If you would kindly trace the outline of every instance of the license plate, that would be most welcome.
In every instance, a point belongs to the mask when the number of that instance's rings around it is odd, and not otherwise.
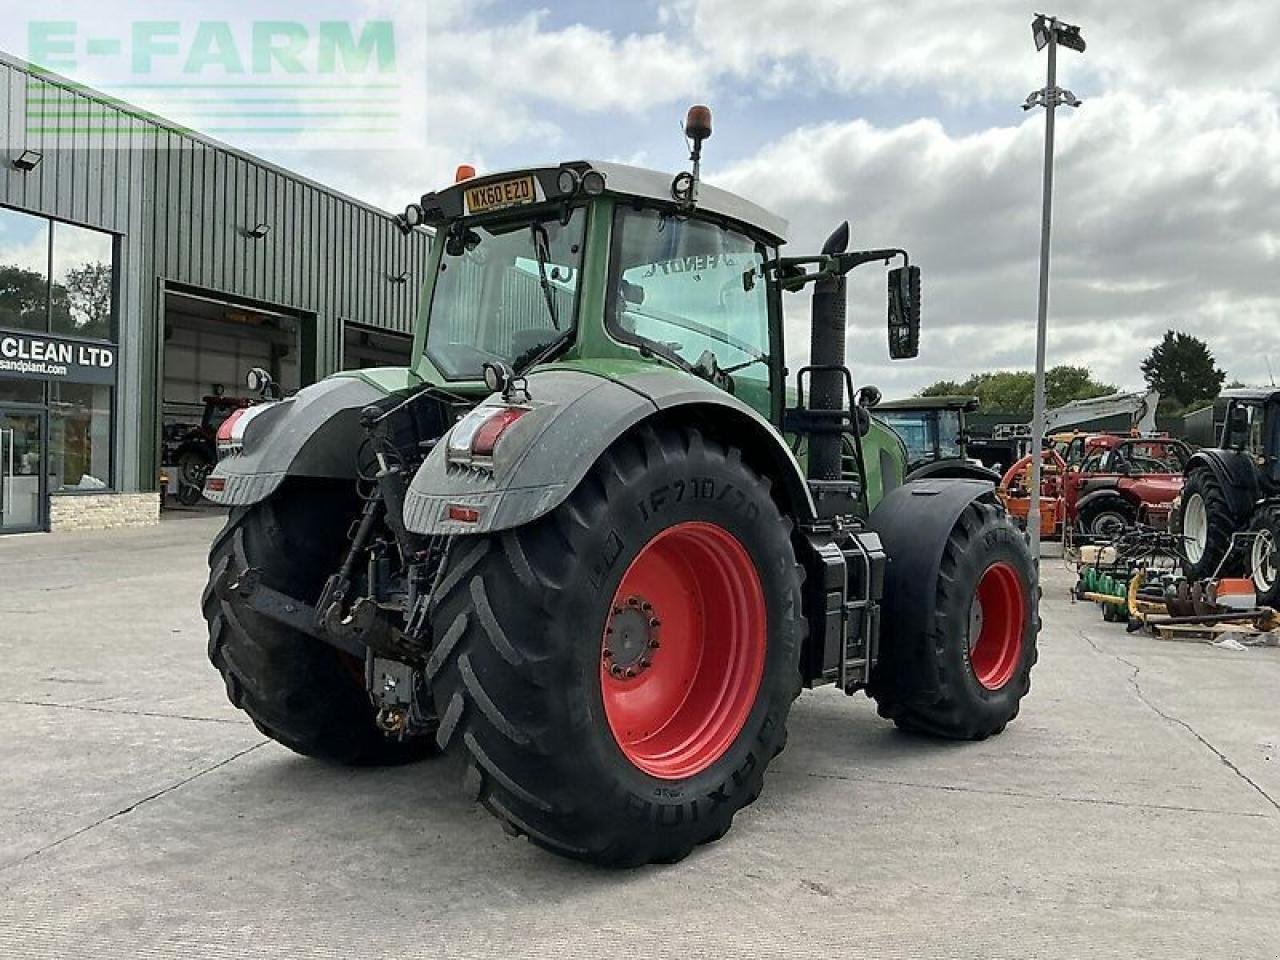
[[[536,203],[535,177],[531,176],[524,176],[507,180],[470,187],[465,192],[467,214],[474,215],[508,207]]]

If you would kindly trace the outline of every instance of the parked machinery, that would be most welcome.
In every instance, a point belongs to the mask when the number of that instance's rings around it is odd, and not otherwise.
[[[1182,471],[1192,455],[1189,446],[1169,436],[1142,436],[1106,434],[1074,434],[1054,438],[1046,450],[1041,494],[1050,508],[1042,512],[1042,534],[1049,535],[1060,532],[1107,538],[1138,524],[1168,530],[1171,508],[1183,485]],[[1023,458],[1006,472],[1000,483],[1000,494],[1015,516],[1025,517],[1029,500],[1029,458]]]
[[[1222,392],[1228,404],[1219,447],[1199,450],[1189,460],[1185,469],[1185,484],[1175,522],[1184,534],[1188,576],[1196,580],[1243,573],[1252,578],[1259,604],[1280,606],[1280,579],[1277,575],[1277,543],[1280,539],[1280,391],[1272,389],[1233,389]]]
[[[1000,478],[999,474],[971,456],[968,449],[969,439],[965,415],[977,411],[979,404],[978,397],[950,396],[918,397],[880,402],[873,409],[874,416],[888,424],[902,439],[906,447],[908,459],[908,479],[922,479],[928,477],[964,477],[996,483]]]

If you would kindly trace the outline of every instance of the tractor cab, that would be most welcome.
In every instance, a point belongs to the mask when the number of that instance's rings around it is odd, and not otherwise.
[[[933,397],[916,397],[879,403],[874,409],[874,415],[888,424],[902,439],[908,452],[908,479],[930,477],[967,477],[997,483],[1001,476],[970,455],[968,447],[970,439],[965,415],[975,413],[979,407],[979,398],[970,396],[937,396]]]
[[[1258,472],[1259,485],[1273,494],[1280,493],[1280,391],[1241,388],[1222,392],[1228,401],[1221,440],[1222,449],[1247,456],[1253,463]]]
[[[439,232],[423,306],[426,336],[417,371],[430,382],[481,390],[485,364],[503,364],[519,376],[537,364],[591,360],[598,365],[659,364],[692,373],[738,396],[767,418],[778,418],[782,409],[781,308],[775,268],[787,223],[747,200],[709,186],[701,186],[695,207],[675,199],[669,175],[619,164],[581,161],[475,177],[465,167],[454,186],[426,195],[403,215],[406,223],[430,225]]]
[[[810,284],[830,286],[859,264],[901,257],[905,265],[890,272],[888,322],[890,354],[896,358],[915,356],[919,329],[919,272],[899,249],[847,252],[848,226],[820,257],[783,258],[786,221],[744,198],[700,182],[697,175],[699,142],[695,136],[694,171],[675,175],[608,162],[578,161],[477,176],[471,167],[460,167],[454,185],[424,195],[400,217],[405,230],[424,225],[437,231],[422,302],[414,372],[420,380],[476,401],[536,370],[575,370],[618,378],[643,370],[696,377],[742,402],[775,428],[793,437],[804,460],[815,446],[814,433],[838,440],[835,457],[818,456],[824,481],[855,485],[847,495],[824,502],[864,515],[906,477],[899,443],[894,434],[856,407],[852,377],[845,366],[844,324],[815,324],[819,362],[804,368],[790,389],[786,377],[782,294]]]

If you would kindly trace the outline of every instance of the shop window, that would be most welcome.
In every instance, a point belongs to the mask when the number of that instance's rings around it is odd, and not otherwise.
[[[71,383],[52,383],[50,401],[49,471],[51,492],[90,491],[111,488],[111,447],[113,391],[110,387]]]
[[[23,214],[7,209],[0,209],[0,327],[43,332],[47,330],[49,298],[49,252],[50,224],[48,220]]]
[[[0,404],[9,403],[44,404],[44,384],[37,381],[0,379]]]
[[[56,222],[53,226],[52,251],[52,282],[50,296],[51,330],[56,334],[112,340],[113,261],[113,238],[108,234]]]

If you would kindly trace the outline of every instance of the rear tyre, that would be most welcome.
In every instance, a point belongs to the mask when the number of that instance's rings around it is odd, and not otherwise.
[[[489,535],[455,540],[433,613],[435,644],[426,668],[440,718],[439,743],[465,760],[467,790],[512,831],[557,854],[611,866],[678,861],[697,845],[723,837],[736,813],[760,794],[765,769],[784,744],[786,717],[800,687],[801,577],[790,541],[790,527],[770,497],[768,483],[743,463],[739,452],[689,429],[645,429],[610,448],[566,503],[527,527]]]
[[[1231,536],[1236,526],[1225,492],[1210,470],[1202,468],[1192,471],[1186,480],[1182,493],[1181,526],[1186,561],[1185,572],[1189,580],[1201,580],[1214,576],[1221,566],[1224,575],[1239,572],[1239,558],[1226,556],[1230,550]]]
[[[342,764],[396,764],[434,752],[434,741],[428,736],[402,742],[388,740],[375,725],[373,708],[363,686],[363,663],[319,641],[255,613],[228,586],[228,578],[247,566],[261,571],[263,584],[310,603],[316,600],[328,575],[339,567],[347,529],[333,497],[300,484],[290,484],[270,499],[252,506],[234,508],[210,549],[210,578],[201,602],[209,630],[208,658],[222,675],[231,704],[245,711],[261,732],[299,754]]]
[[[938,580],[934,588],[932,625],[926,636],[893,638],[900,648],[883,655],[869,688],[881,715],[905,730],[950,739],[981,740],[1000,732],[1017,716],[1021,700],[1030,689],[1030,672],[1037,658],[1039,588],[1026,540],[1002,508],[984,499],[970,503],[955,525],[943,551]]]
[[[1250,528],[1255,535],[1250,545],[1249,570],[1260,606],[1280,607],[1280,553],[1277,549],[1280,544],[1280,506],[1271,505],[1262,507],[1256,513]]]

